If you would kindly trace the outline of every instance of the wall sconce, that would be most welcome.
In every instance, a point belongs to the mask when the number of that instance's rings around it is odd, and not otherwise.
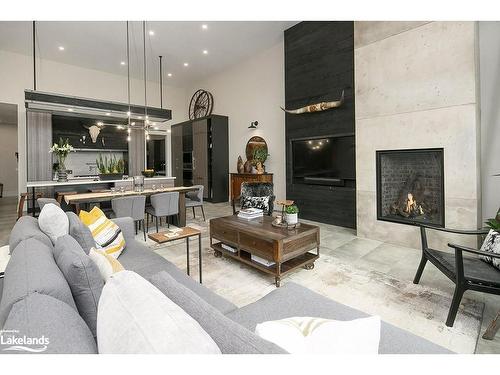
[[[251,125],[247,128],[252,129],[256,129],[258,125],[258,121],[255,121],[251,122]]]

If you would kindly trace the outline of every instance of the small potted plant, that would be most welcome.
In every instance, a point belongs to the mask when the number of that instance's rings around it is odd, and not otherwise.
[[[101,153],[96,161],[97,167],[99,171],[99,176],[100,180],[118,180],[122,179],[124,172],[124,160],[121,158],[117,159],[115,155],[112,156],[111,155],[109,161],[106,155],[103,160]]]
[[[265,147],[259,147],[254,149],[252,163],[255,167],[256,171],[257,174],[261,174],[265,173],[265,168],[264,164],[267,159],[269,155]]]
[[[499,233],[500,233],[500,208],[497,212],[496,217],[494,218],[489,219],[486,221],[486,225],[491,229]]]
[[[294,225],[298,223],[298,216],[299,210],[297,206],[298,205],[293,204],[288,206],[285,209],[285,222],[290,225]]]
[[[58,182],[67,182],[67,171],[65,166],[65,162],[66,158],[70,152],[75,149],[69,143],[69,139],[64,140],[60,138],[59,142],[53,144],[49,151],[51,153],[55,154],[58,160],[57,164],[57,172]]]

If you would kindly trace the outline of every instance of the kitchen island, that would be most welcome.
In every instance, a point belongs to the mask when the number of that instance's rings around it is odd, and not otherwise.
[[[133,190],[133,178],[114,180],[101,180],[97,177],[95,178],[85,178],[71,179],[65,182],[59,182],[54,180],[38,181],[28,181],[26,185],[29,193],[31,189],[31,212],[34,217],[35,215],[35,211],[36,189],[53,189],[53,195],[59,192],[67,192],[72,191],[78,193],[86,193],[97,190],[105,190],[113,187],[117,189],[124,188],[124,190]],[[154,185],[160,188],[162,184],[165,188],[174,186],[175,177],[153,177],[149,178],[144,178],[144,189],[150,188]]]

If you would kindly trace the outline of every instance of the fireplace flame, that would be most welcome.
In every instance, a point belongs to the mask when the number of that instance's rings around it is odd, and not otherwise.
[[[406,204],[405,208],[402,210],[409,215],[415,214],[418,215],[423,215],[424,211],[421,205],[417,203],[412,193],[410,191],[407,195]]]

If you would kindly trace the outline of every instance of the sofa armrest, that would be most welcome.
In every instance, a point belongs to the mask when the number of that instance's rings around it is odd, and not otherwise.
[[[115,218],[111,219],[114,223],[118,225],[122,232],[126,241],[130,239],[134,239],[135,237],[134,220],[130,217],[122,217],[118,218]]]
[[[500,254],[473,249],[472,248],[461,245],[450,243],[447,245],[452,248],[456,251],[463,251],[474,254],[493,258],[500,258]]]

